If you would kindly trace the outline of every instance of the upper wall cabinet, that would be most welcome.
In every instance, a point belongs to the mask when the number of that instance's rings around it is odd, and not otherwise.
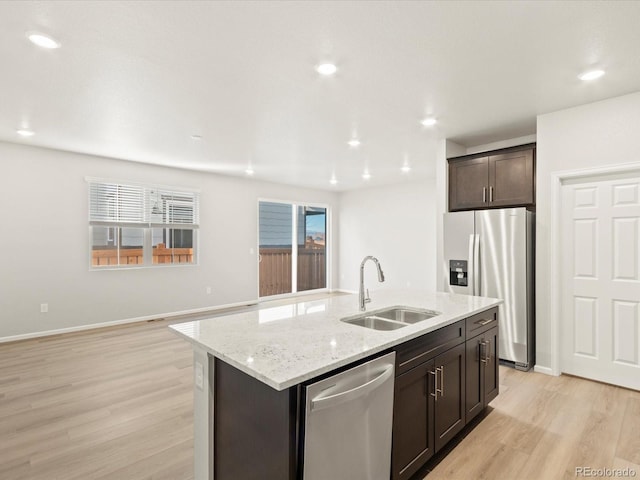
[[[498,207],[527,206],[535,204],[535,144],[529,144],[524,146],[453,158],[449,158],[449,211]]]

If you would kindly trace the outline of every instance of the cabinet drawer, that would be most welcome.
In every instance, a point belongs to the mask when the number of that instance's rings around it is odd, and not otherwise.
[[[465,319],[458,322],[409,341],[395,348],[396,354],[396,376],[401,374],[449,349],[454,346],[465,341]]]
[[[466,319],[466,327],[467,337],[470,338],[494,327],[498,325],[498,307],[493,308],[488,310],[474,315]]]

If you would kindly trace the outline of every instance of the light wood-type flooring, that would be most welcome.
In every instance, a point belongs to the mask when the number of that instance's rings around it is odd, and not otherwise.
[[[503,479],[541,480],[581,478],[576,469],[581,467],[594,469],[630,469],[627,478],[640,478],[640,392],[629,390],[566,375],[554,377],[532,372],[523,372],[500,366],[500,394],[490,405],[484,418],[442,459],[436,458],[425,470],[428,480],[453,479]],[[614,474],[599,478],[615,478]]]
[[[0,480],[79,480],[102,479],[124,480],[145,479],[187,480],[193,478],[192,387],[192,351],[189,344],[167,330],[168,321],[141,323],[0,345]]]
[[[192,355],[190,345],[167,330],[168,321],[163,320],[4,344],[0,344],[0,480],[160,480],[188,480],[193,478]],[[431,469],[427,479],[553,479],[576,478],[576,467],[635,469],[635,478],[640,478],[640,393],[568,376],[553,377],[501,367],[501,390],[486,416],[438,463],[432,462],[423,473]]]

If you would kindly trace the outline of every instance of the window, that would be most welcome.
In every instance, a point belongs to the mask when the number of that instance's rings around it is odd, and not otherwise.
[[[326,273],[327,256],[326,251],[326,241],[327,208],[320,207],[277,202],[259,201],[259,250],[260,256],[259,275],[260,297],[327,288]]]
[[[192,191],[181,191],[167,187],[117,183],[103,180],[89,179],[89,222],[91,233],[91,265],[95,268],[109,267],[146,266],[165,264],[195,264],[197,255],[197,231],[199,224],[199,193]]]

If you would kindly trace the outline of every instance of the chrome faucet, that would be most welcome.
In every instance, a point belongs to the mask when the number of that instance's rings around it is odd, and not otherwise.
[[[368,288],[366,291],[366,295],[365,297],[364,278],[364,268],[365,264],[368,260],[372,260],[375,264],[377,268],[378,278],[379,283],[385,281],[384,274],[380,265],[378,259],[372,256],[366,256],[361,263],[360,268],[360,274],[359,297],[359,307],[361,311],[365,311],[365,304],[371,302],[369,295]]]

